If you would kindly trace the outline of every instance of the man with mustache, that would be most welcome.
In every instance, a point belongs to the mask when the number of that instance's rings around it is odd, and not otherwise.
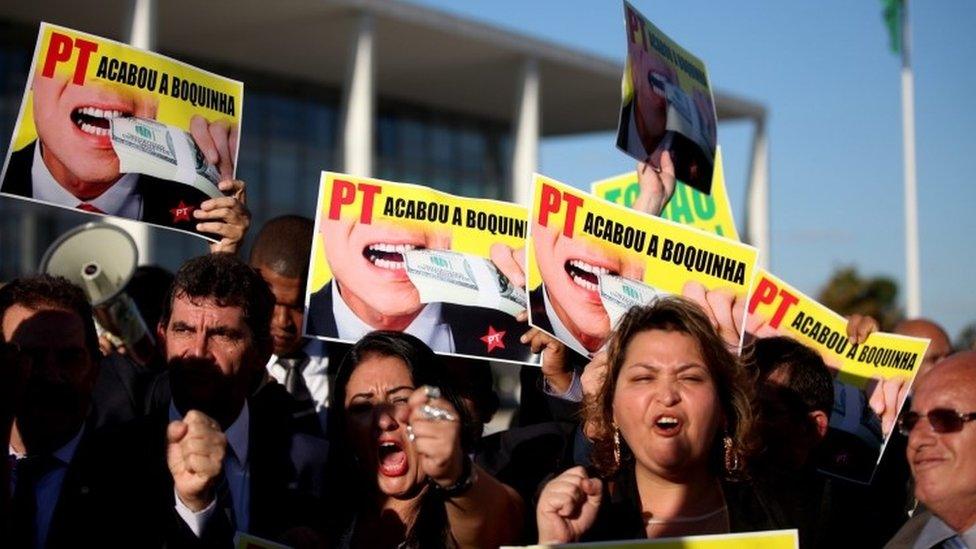
[[[156,383],[155,396],[169,388],[168,405],[130,427],[128,434],[136,455],[119,461],[134,464],[118,476],[137,488],[129,496],[138,500],[127,519],[138,525],[143,545],[170,544],[178,546],[229,545],[236,531],[245,532],[265,539],[295,541],[294,536],[311,536],[308,525],[317,523],[327,447],[324,440],[300,429],[294,417],[295,402],[282,386],[268,381],[265,368],[272,351],[271,322],[275,298],[260,274],[232,254],[216,253],[188,260],[177,272],[161,315],[156,337],[170,367]]]

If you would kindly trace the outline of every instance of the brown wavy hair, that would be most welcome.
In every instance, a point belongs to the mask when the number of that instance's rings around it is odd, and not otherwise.
[[[696,303],[679,296],[665,296],[646,306],[631,308],[620,321],[610,338],[608,345],[608,372],[600,391],[592,398],[587,398],[584,407],[584,418],[594,429],[590,433],[593,445],[591,460],[599,475],[605,478],[613,476],[620,466],[614,455],[613,399],[628,346],[635,336],[649,330],[680,332],[688,335],[697,342],[699,351],[715,382],[720,404],[726,419],[725,431],[719,433],[711,448],[710,468],[715,475],[735,480],[742,476],[747,458],[753,454],[757,446],[753,402],[755,379],[753,369],[730,349],[702,310]],[[725,466],[725,453],[722,439],[726,436],[731,437],[739,466],[731,472]],[[621,463],[634,458],[622,436],[620,442]]]

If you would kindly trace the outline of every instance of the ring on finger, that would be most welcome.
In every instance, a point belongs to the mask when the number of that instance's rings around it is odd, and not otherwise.
[[[425,395],[428,401],[441,398],[442,394],[439,387],[428,385],[424,385],[423,387]]]
[[[421,410],[422,413],[426,419],[440,421],[440,420],[447,421],[456,421],[457,419],[455,416],[445,409],[427,404],[425,404]]]
[[[416,436],[411,425],[408,424],[406,428],[407,436],[407,437],[410,442],[414,442],[416,438]]]

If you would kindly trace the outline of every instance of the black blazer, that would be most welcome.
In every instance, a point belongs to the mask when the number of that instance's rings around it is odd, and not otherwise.
[[[613,491],[608,490],[611,483],[604,482],[604,492],[594,525],[582,537],[581,542],[639,539],[646,539],[645,521],[641,515],[639,499],[633,465],[621,469],[612,479]],[[723,482],[722,486],[726,501],[730,524],[731,533],[784,529],[790,527],[788,522],[776,508],[774,504],[749,482]]]
[[[491,309],[442,303],[443,320],[450,325],[457,354],[527,362],[538,362],[538,356],[533,354],[528,346],[521,344],[519,339],[529,328],[528,324],[517,322],[513,316]],[[331,292],[333,280],[319,290],[311,294],[307,314],[306,335],[335,338],[339,336],[332,309],[333,303]],[[503,338],[504,348],[496,347],[490,352],[487,351],[487,344],[480,339],[489,333],[489,327],[498,332],[505,332]]]
[[[145,175],[139,175],[137,182],[136,191],[142,198],[142,221],[162,226],[196,232],[194,228],[197,222],[191,214],[187,220],[176,220],[176,215],[170,211],[184,205],[196,209],[209,196],[190,186]],[[37,142],[35,141],[10,155],[10,159],[5,176],[0,186],[0,192],[33,199],[31,172],[34,153]],[[207,235],[219,239],[218,235]]]
[[[328,452],[326,440],[295,430],[292,415],[293,400],[279,384],[267,384],[248,399],[250,410],[249,453],[250,494],[249,533],[262,538],[281,541],[287,532],[295,528],[314,528],[324,520],[323,507],[325,466]],[[162,407],[152,414],[123,426],[115,432],[110,446],[116,455],[114,479],[104,491],[117,504],[102,511],[112,520],[106,527],[114,529],[113,541],[132,546],[221,547],[230,546],[234,533],[230,519],[231,503],[217,499],[219,508],[208,521],[200,538],[196,537],[176,512],[173,485],[166,461],[165,431],[168,424],[168,410]]]

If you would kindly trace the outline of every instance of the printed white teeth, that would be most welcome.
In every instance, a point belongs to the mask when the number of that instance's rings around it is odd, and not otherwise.
[[[107,119],[112,119],[122,117],[124,113],[118,110],[104,110],[92,107],[83,107],[79,109],[80,113],[88,116]]]
[[[379,243],[368,246],[370,250],[392,253],[402,253],[418,248],[414,245],[408,244],[395,244]]]
[[[610,273],[609,269],[602,267],[596,266],[583,262],[579,260],[571,260],[570,265],[581,270],[597,275],[597,276],[609,274]]]
[[[99,136],[107,136],[109,132],[107,128],[100,128],[86,123],[82,123],[80,127],[84,132],[94,135]]]
[[[398,445],[392,442],[384,442],[379,446],[382,448],[394,448]]]
[[[598,285],[591,283],[576,275],[572,275],[573,282],[589,291],[594,292],[598,291]]]
[[[372,261],[378,267],[390,270],[401,270],[405,268],[403,262],[397,261],[392,261],[384,259],[376,259]]]

